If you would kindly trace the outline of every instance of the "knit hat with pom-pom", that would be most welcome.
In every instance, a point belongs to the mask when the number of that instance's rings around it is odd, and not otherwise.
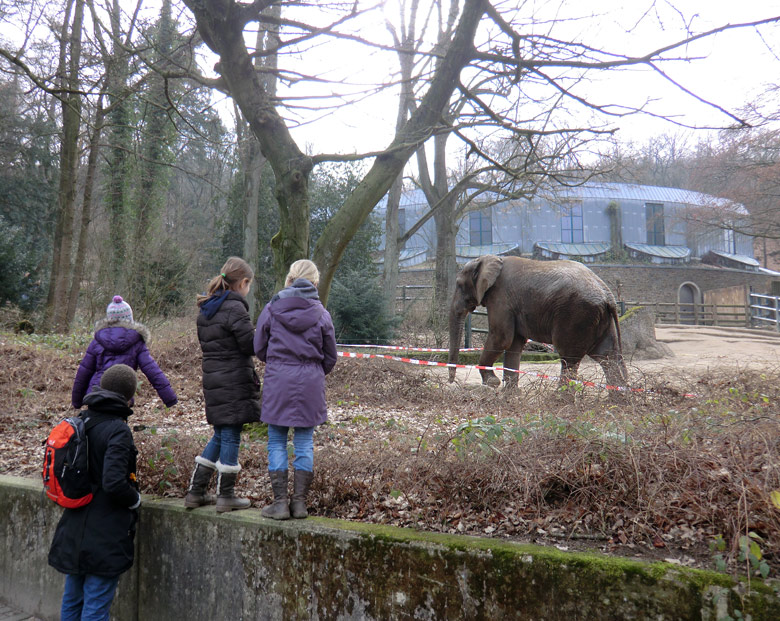
[[[107,319],[110,321],[127,321],[132,322],[133,318],[132,309],[129,304],[125,302],[121,296],[118,295],[113,297],[112,302],[108,304],[106,312]]]

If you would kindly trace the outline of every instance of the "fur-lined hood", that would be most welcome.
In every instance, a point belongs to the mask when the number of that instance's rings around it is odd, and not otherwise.
[[[139,340],[143,341],[148,345],[151,339],[150,332],[146,326],[138,322],[122,321],[110,321],[107,319],[102,319],[95,324],[95,338],[105,349],[115,351],[123,351]]]

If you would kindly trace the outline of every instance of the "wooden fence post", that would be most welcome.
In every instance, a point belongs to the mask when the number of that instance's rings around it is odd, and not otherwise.
[[[776,330],[780,333],[780,297],[774,297],[775,305],[775,316]]]

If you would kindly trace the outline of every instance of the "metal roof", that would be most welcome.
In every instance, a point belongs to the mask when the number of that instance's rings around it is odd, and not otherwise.
[[[684,246],[662,246],[634,243],[624,243],[625,247],[650,256],[672,259],[688,259],[691,255],[691,250]]]
[[[495,244],[479,245],[474,246],[468,245],[460,245],[456,246],[456,258],[471,259],[490,254],[497,255],[503,255],[518,248],[518,244],[506,243],[493,243]]]
[[[673,203],[698,207],[729,207],[741,215],[750,215],[743,205],[709,194],[676,188],[670,188],[653,185],[644,185],[636,183],[615,183],[603,181],[592,181],[578,186],[558,186],[539,194],[534,201],[542,200],[554,203],[558,201],[570,199],[596,199],[609,201],[632,200],[650,203]],[[428,203],[422,190],[417,188],[403,192],[401,196],[401,208],[411,207],[417,205],[427,208]],[[384,212],[388,200],[385,194],[374,209],[379,212]],[[513,200],[502,201],[511,204],[517,202]]]
[[[725,199],[700,192],[676,188],[626,183],[590,181],[579,186],[558,186],[539,194],[536,200],[540,199],[553,202],[569,199],[633,200],[647,202],[672,203],[695,206],[730,207],[740,214],[750,215],[743,205]],[[427,202],[423,191],[416,188],[402,193],[400,208],[404,208],[419,205],[427,207]],[[380,200],[375,209],[380,212],[385,211],[386,196]],[[516,201],[506,200],[510,204]]]
[[[591,198],[607,200],[635,200],[647,202],[676,203],[685,205],[723,207],[730,206],[740,213],[747,215],[747,210],[741,205],[725,199],[699,192],[675,188],[635,184],[604,182],[591,182],[579,186],[554,189],[550,196],[543,197],[553,201],[557,198]]]
[[[720,251],[710,250],[713,254],[728,259],[735,262],[744,264],[753,267],[760,267],[760,263],[755,259],[745,255],[736,254],[732,254]]]
[[[535,246],[553,253],[571,256],[589,256],[602,254],[608,251],[611,247],[610,243],[606,242],[560,243],[562,242],[536,242]]]

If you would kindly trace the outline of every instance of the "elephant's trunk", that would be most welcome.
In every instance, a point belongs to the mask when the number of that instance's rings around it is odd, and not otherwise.
[[[450,311],[449,322],[449,353],[448,362],[451,364],[457,364],[459,359],[459,351],[463,327],[467,312],[459,312],[454,309]],[[449,381],[452,382],[455,380],[456,370],[454,367],[449,367]]]

